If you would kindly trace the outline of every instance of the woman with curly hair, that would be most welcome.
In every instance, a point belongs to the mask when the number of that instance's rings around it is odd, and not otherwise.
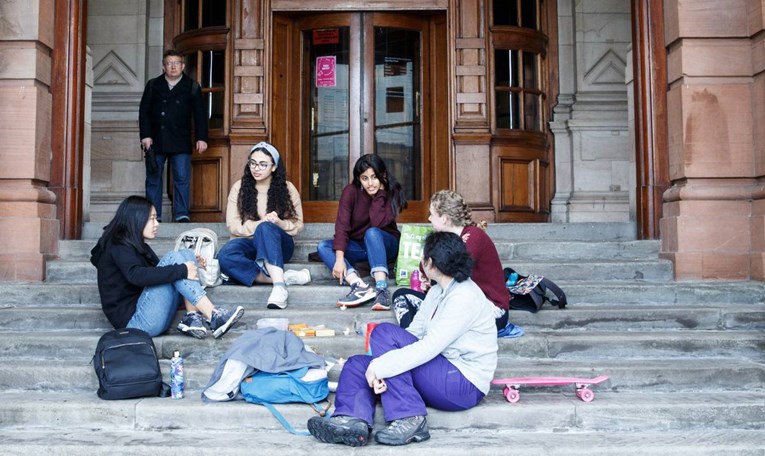
[[[388,445],[402,445],[430,438],[426,416],[426,406],[445,411],[467,410],[477,405],[488,392],[497,363],[497,343],[493,306],[480,289],[470,278],[473,262],[459,236],[449,232],[433,232],[425,239],[422,256],[422,269],[435,283],[409,327],[405,329],[390,323],[381,323],[370,334],[371,355],[355,355],[347,360],[340,375],[335,396],[335,410],[331,418],[313,417],[307,423],[310,433],[322,442],[361,446],[367,444],[374,421],[376,394],[380,397],[385,420],[389,425],[375,434],[376,442]]]
[[[468,252],[475,263],[472,279],[495,306],[496,327],[498,331],[504,330],[508,324],[509,293],[505,283],[503,268],[495,245],[486,232],[473,221],[471,212],[462,195],[450,190],[441,190],[432,195],[429,207],[429,219],[435,231],[450,232],[460,236],[466,246]],[[419,292],[406,288],[400,288],[393,296],[393,307],[398,321],[404,328],[411,321],[425,295]],[[426,290],[429,281],[423,280]]]
[[[226,214],[226,224],[233,238],[220,249],[218,257],[222,273],[247,286],[251,286],[255,283],[272,283],[273,287],[267,301],[267,307],[271,309],[285,309],[288,297],[287,284],[304,284],[310,282],[310,272],[306,269],[299,271],[284,271],[284,265],[292,256],[294,249],[294,238],[303,228],[303,216],[300,196],[294,185],[287,180],[284,165],[276,148],[268,142],[261,142],[252,147],[242,178],[233,185],[229,193]]]
[[[341,195],[336,219],[334,239],[321,241],[317,248],[319,256],[327,267],[331,269],[333,277],[338,279],[341,285],[344,281],[351,286],[349,294],[337,301],[337,307],[354,307],[375,299],[372,310],[390,310],[390,295],[386,285],[389,273],[387,264],[397,257],[400,234],[396,222],[397,215],[407,204],[402,192],[402,187],[388,171],[384,161],[378,155],[368,154],[361,156],[354,165],[353,174],[353,181],[344,188]],[[352,264],[368,260],[371,273],[375,282],[375,287],[371,287],[363,281]]]

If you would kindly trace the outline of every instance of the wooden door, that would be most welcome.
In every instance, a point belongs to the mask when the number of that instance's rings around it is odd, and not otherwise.
[[[357,158],[366,153],[380,154],[384,159],[389,170],[404,187],[409,206],[402,214],[398,221],[427,221],[427,202],[433,191],[448,185],[448,173],[443,170],[448,160],[448,148],[441,148],[436,154],[435,145],[448,143],[446,99],[446,46],[444,21],[439,17],[381,13],[341,13],[313,15],[297,18],[276,16],[274,22],[274,73],[272,114],[274,143],[288,152],[288,178],[300,188],[306,221],[334,222],[341,190],[352,180],[352,168]],[[433,65],[440,55],[440,66]]]

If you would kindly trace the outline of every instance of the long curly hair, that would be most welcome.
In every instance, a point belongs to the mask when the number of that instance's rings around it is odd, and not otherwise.
[[[423,261],[432,260],[434,267],[438,269],[441,273],[454,278],[457,282],[462,282],[466,280],[470,277],[474,265],[474,261],[469,254],[465,245],[460,236],[450,232],[433,232],[425,238],[422,255]]]
[[[392,174],[388,173],[384,160],[379,155],[373,154],[365,154],[358,159],[354,166],[352,184],[357,188],[362,188],[360,176],[371,167],[374,171],[375,175],[384,187],[390,194],[394,214],[398,215],[400,211],[407,207],[407,202],[403,192],[402,186],[400,185]]]
[[[461,195],[451,190],[441,190],[433,194],[430,200],[430,205],[437,214],[441,216],[445,216],[452,225],[456,227],[462,227],[476,225],[472,218],[472,214],[467,204]]]
[[[271,182],[267,194],[267,212],[275,211],[282,220],[293,219],[297,215],[289,193],[287,182],[286,170],[284,167],[283,160],[279,160],[276,170],[271,174]],[[271,163],[274,164],[273,157],[266,149],[257,148],[248,155],[248,160],[245,164],[238,197],[238,210],[243,224],[248,220],[259,221],[261,217],[257,212],[257,204],[258,192],[255,179],[250,171],[249,160],[255,152],[262,152],[271,159]]]

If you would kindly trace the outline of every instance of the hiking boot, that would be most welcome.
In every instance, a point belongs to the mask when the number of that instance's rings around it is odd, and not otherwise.
[[[287,285],[304,285],[311,282],[311,277],[309,269],[304,269],[300,270],[284,270],[284,280]]]
[[[204,316],[199,312],[195,311],[186,313],[177,327],[178,331],[198,339],[204,339],[207,335],[207,329],[204,324]]]
[[[351,285],[351,290],[345,297],[341,298],[337,301],[337,306],[340,307],[344,306],[347,307],[355,307],[372,300],[376,298],[376,293],[375,289],[362,282]]]
[[[373,305],[370,309],[377,311],[383,311],[390,310],[391,305],[391,301],[390,294],[387,288],[376,288],[376,297]]]
[[[379,443],[387,445],[403,445],[415,442],[420,442],[430,438],[427,422],[425,416],[414,416],[393,421],[388,427],[380,431],[375,434],[375,440]]]
[[[280,286],[274,286],[268,298],[267,303],[267,309],[283,309],[287,307],[288,292],[286,287]]]
[[[216,339],[222,336],[243,316],[244,310],[242,306],[237,306],[235,310],[232,311],[228,309],[218,308],[213,309],[211,318],[209,322],[210,329],[213,333],[213,335]]]
[[[310,434],[320,441],[327,443],[340,443],[354,447],[363,446],[368,443],[369,435],[369,427],[367,423],[360,419],[348,416],[333,416],[330,418],[325,418],[316,416],[309,419],[307,425]]]

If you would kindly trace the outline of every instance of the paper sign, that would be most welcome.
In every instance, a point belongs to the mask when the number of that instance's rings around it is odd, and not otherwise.
[[[316,87],[336,87],[336,56],[322,56],[316,58]]]
[[[313,30],[313,45],[332,44],[339,44],[339,29],[323,29]]]

